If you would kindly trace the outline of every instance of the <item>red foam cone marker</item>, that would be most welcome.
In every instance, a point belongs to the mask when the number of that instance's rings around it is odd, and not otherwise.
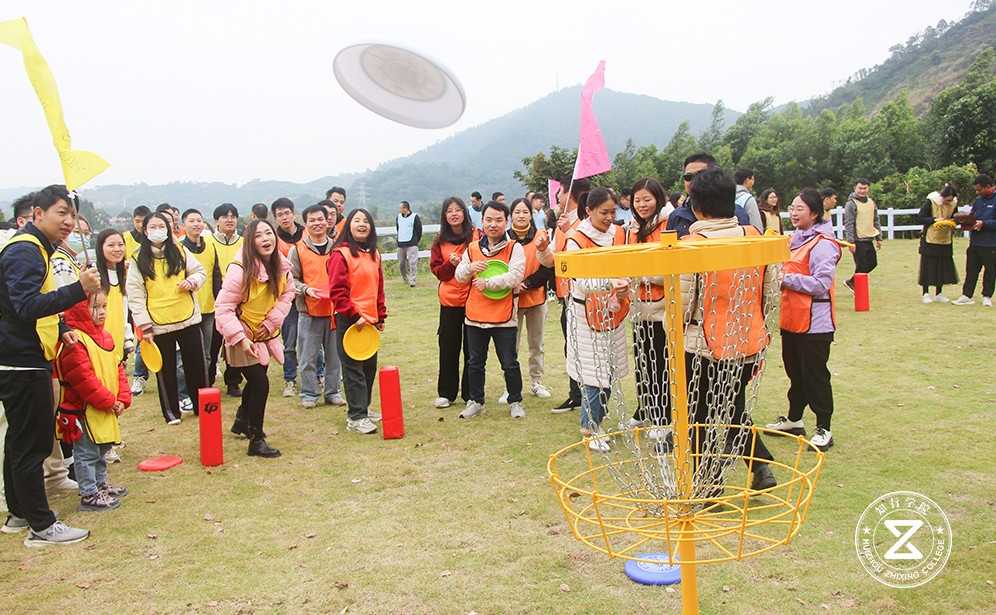
[[[867,273],[855,273],[853,278],[854,288],[854,308],[856,312],[870,311],[870,301],[869,278]]]
[[[397,439],[404,437],[404,422],[400,386],[400,375],[398,367],[392,366],[385,366],[379,370],[379,387],[381,404],[382,424],[381,431],[384,439]]]
[[[223,464],[222,422],[221,412],[220,391],[216,388],[203,388],[198,390],[199,404],[199,415],[200,457],[202,465],[208,467],[219,466]]]

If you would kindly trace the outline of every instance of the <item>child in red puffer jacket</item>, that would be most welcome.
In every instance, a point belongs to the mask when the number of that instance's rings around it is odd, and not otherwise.
[[[97,512],[111,510],[120,506],[120,498],[127,494],[126,488],[108,484],[105,456],[113,444],[120,444],[118,418],[131,403],[131,394],[123,365],[118,362],[113,338],[103,327],[106,317],[107,298],[103,292],[98,293],[75,305],[64,313],[65,323],[72,328],[79,339],[77,343],[61,345],[56,360],[56,373],[62,385],[57,414],[58,435],[61,440],[72,443],[76,478],[79,484],[81,499],[79,510]]]

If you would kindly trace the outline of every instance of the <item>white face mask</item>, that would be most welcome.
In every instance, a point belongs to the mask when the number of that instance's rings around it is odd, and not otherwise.
[[[153,229],[148,232],[147,236],[152,243],[162,243],[166,241],[168,237],[168,231],[165,229]]]

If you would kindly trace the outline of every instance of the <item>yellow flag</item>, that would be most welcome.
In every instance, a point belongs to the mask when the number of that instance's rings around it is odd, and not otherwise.
[[[72,149],[70,136],[64,120],[61,102],[57,86],[49,66],[32,38],[27,22],[24,18],[0,22],[0,43],[14,47],[22,52],[25,68],[44,112],[63,170],[66,185],[69,190],[75,190],[108,168],[109,164],[98,155],[91,152]]]

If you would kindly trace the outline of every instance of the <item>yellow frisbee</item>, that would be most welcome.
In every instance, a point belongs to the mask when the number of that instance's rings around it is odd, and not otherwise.
[[[362,361],[371,357],[379,350],[380,333],[375,326],[358,321],[348,328],[343,337],[343,348],[346,354],[355,360]]]
[[[144,363],[149,370],[154,373],[158,373],[162,368],[163,362],[161,352],[155,343],[146,339],[142,339],[139,344],[141,356]]]

